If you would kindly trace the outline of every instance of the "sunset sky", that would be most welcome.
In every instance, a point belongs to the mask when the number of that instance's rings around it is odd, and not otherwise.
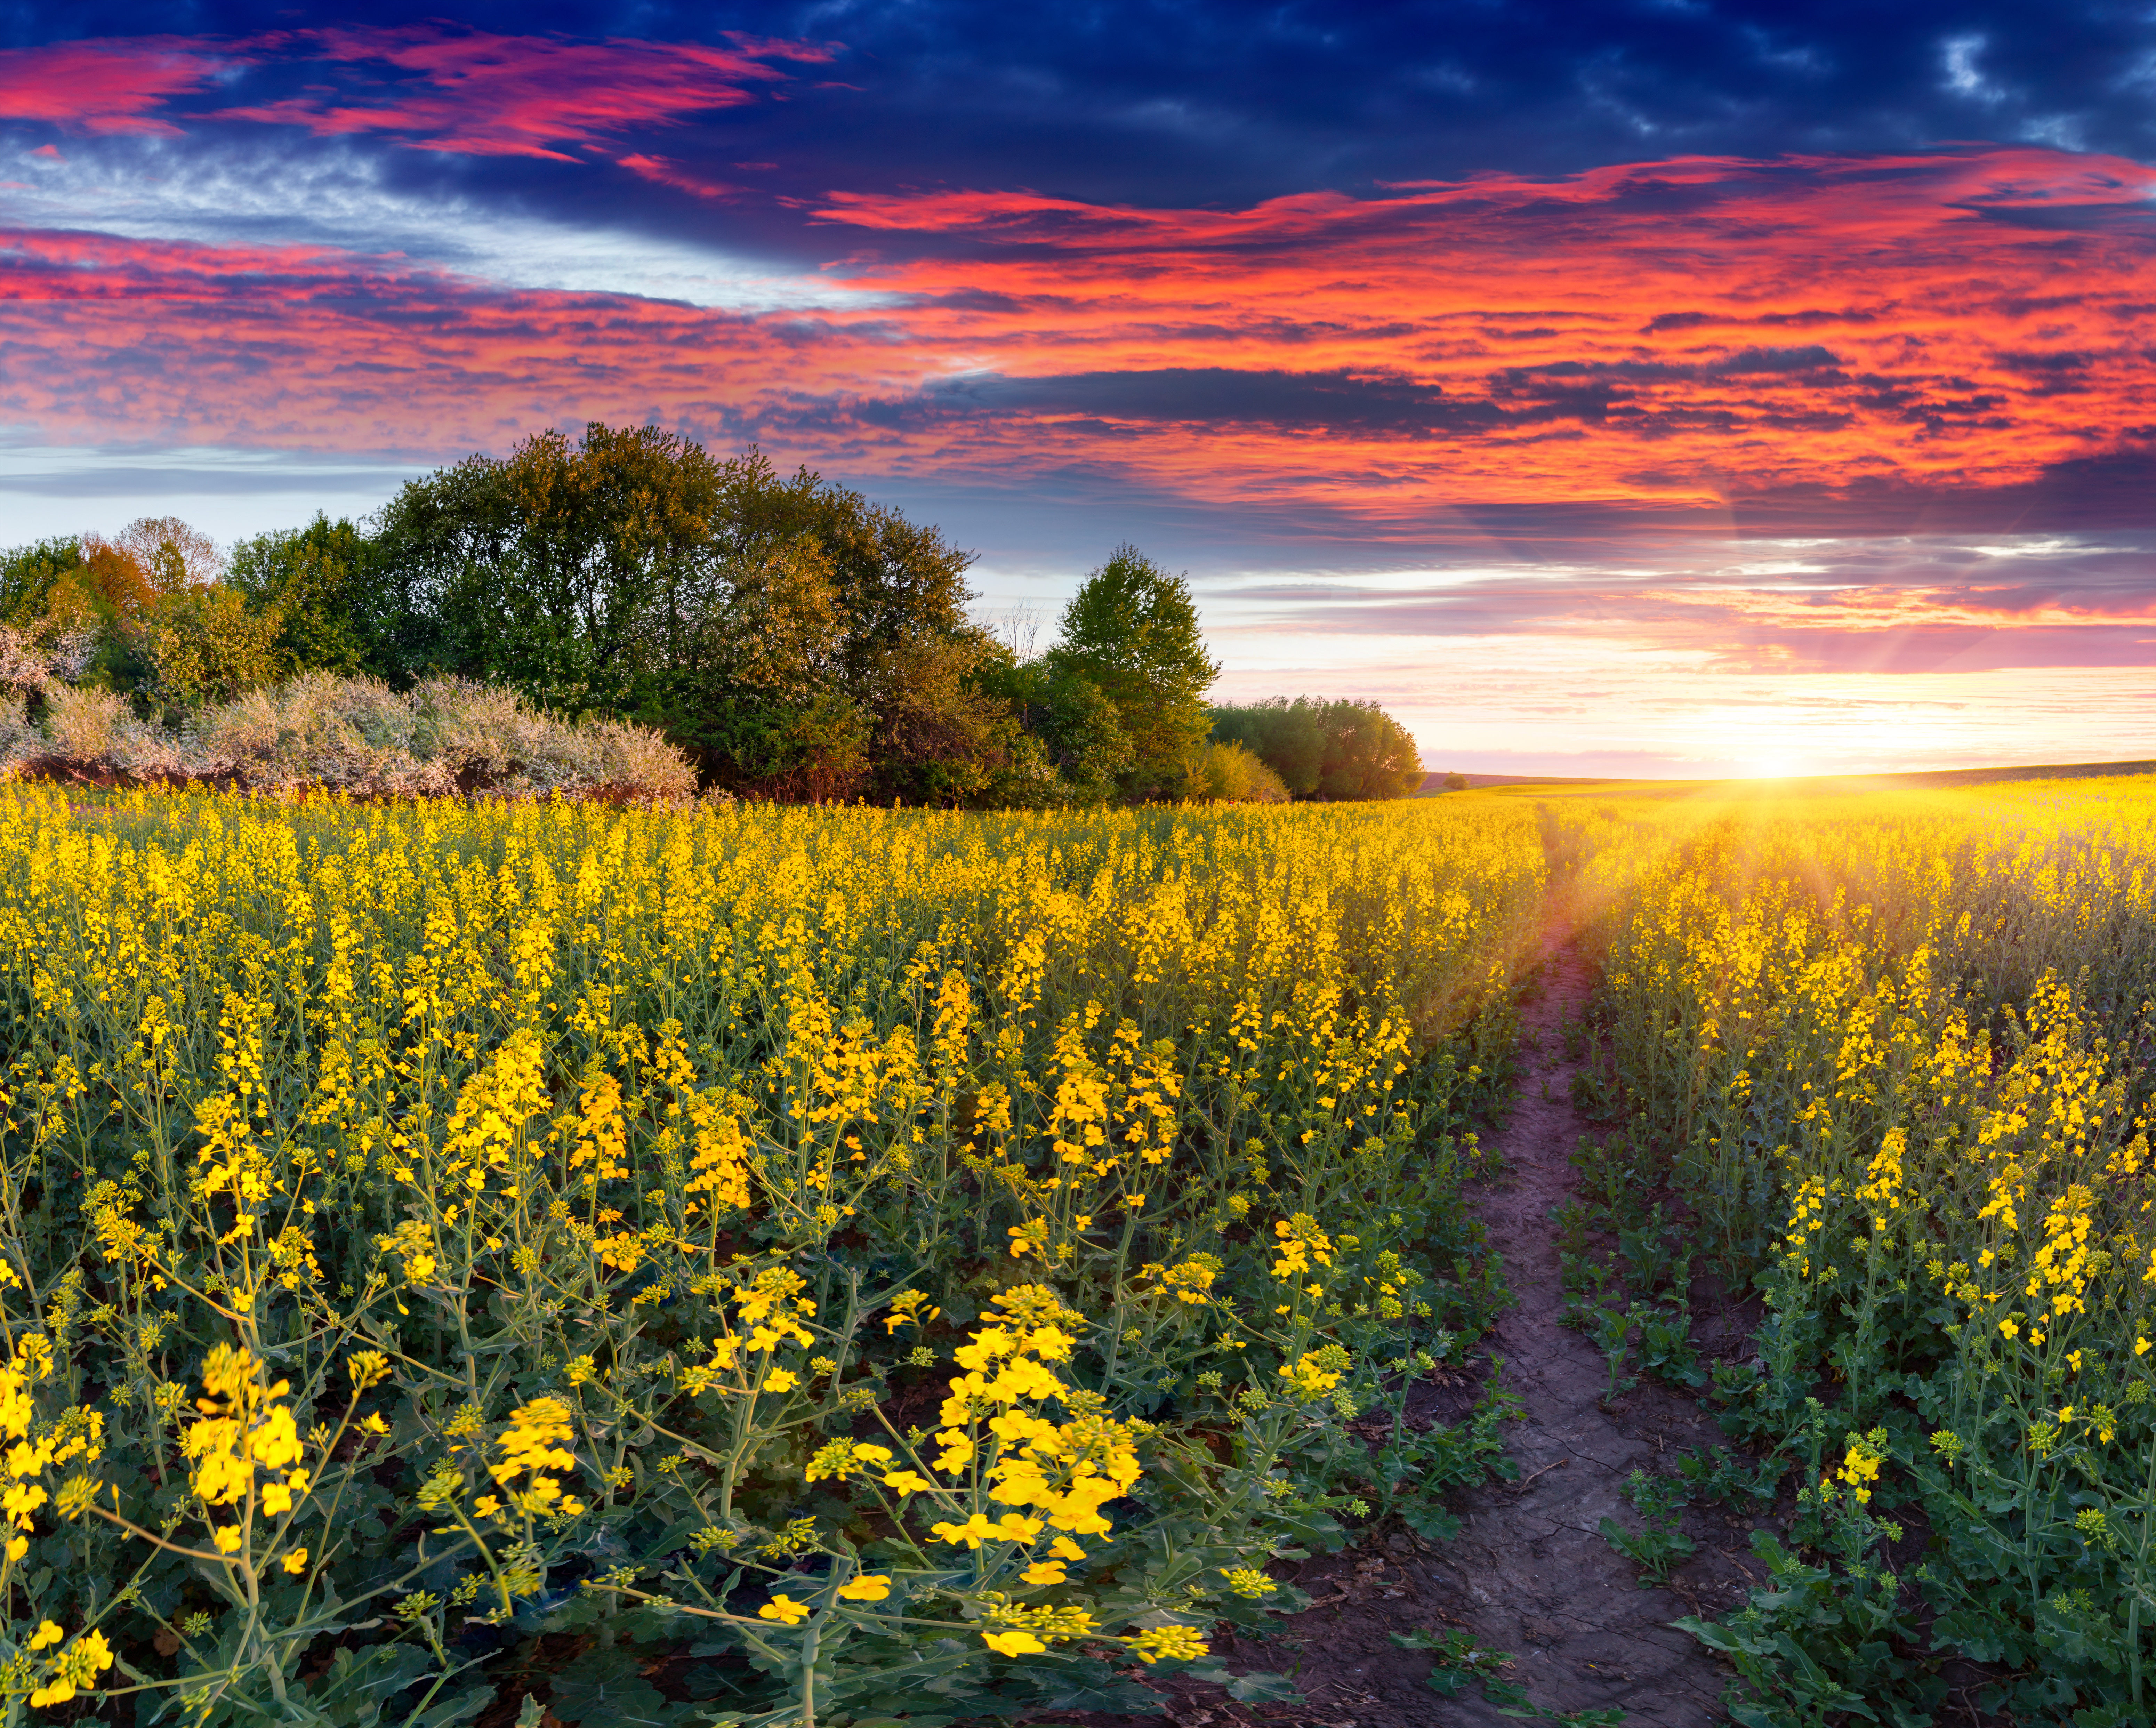
[[[1433,769],[1681,776],[2156,757],[2156,9],[2106,3],[1825,5],[1702,1],[1037,7],[925,1],[786,5],[373,7],[341,23],[321,8],[90,3],[0,8],[0,544],[176,512],[223,538],[377,507],[406,476],[554,425],[649,421],[814,468],[926,517],[977,551],[983,620],[1045,619],[1122,539],[1191,574],[1229,695],[1373,695],[1411,725]]]

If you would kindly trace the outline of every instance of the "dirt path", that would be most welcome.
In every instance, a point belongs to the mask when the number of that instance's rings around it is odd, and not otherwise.
[[[1673,1621],[1690,1613],[1717,1618],[1740,1607],[1764,1571],[1747,1550],[1750,1521],[1695,1505],[1683,1517],[1697,1550],[1663,1588],[1640,1588],[1635,1568],[1599,1534],[1604,1518],[1640,1528],[1623,1490],[1633,1470],[1673,1474],[1672,1453],[1727,1444],[1696,1397],[1645,1381],[1604,1408],[1608,1365],[1593,1342],[1560,1323],[1565,1304],[1553,1213],[1576,1195],[1573,1152],[1593,1126],[1572,1104],[1572,1081],[1588,1063],[1565,1054],[1563,1029],[1579,1022],[1592,987],[1558,905],[1536,979],[1521,999],[1520,1083],[1514,1110],[1494,1140],[1503,1172],[1473,1197],[1517,1303],[1477,1350],[1504,1359],[1502,1385],[1522,1402],[1524,1418],[1505,1432],[1520,1478],[1460,1495],[1450,1502],[1463,1524],[1454,1540],[1430,1547],[1402,1532],[1306,1563],[1294,1577],[1315,1602],[1263,1642],[1221,1638],[1215,1649],[1232,1669],[1287,1672],[1304,1699],[1296,1705],[1231,1703],[1211,1688],[1173,1687],[1164,1701],[1176,1728],[1448,1728],[1512,1724],[1471,1684],[1448,1698],[1431,1689],[1432,1656],[1396,1643],[1394,1633],[1467,1633],[1480,1649],[1512,1657],[1501,1678],[1524,1690],[1547,1720],[1575,1711],[1619,1710],[1635,1728],[1703,1728],[1727,1721],[1718,1703],[1732,1676]],[[1696,1343],[1706,1355],[1748,1354],[1749,1318],[1704,1278],[1695,1283]],[[1411,1416],[1457,1423],[1476,1401],[1471,1383],[1419,1387]],[[1087,1716],[1088,1728],[1135,1728],[1140,1719]]]
[[[1512,1723],[1471,1685],[1448,1699],[1430,1689],[1431,1656],[1397,1645],[1392,1633],[1466,1632],[1480,1648],[1513,1658],[1504,1674],[1548,1715],[1615,1708],[1639,1728],[1698,1728],[1727,1720],[1718,1705],[1730,1676],[1696,1641],[1669,1623],[1687,1613],[1719,1617],[1740,1606],[1760,1571],[1738,1520],[1694,1508],[1684,1520],[1699,1550],[1663,1589],[1640,1588],[1635,1569],[1599,1533],[1603,1518],[1639,1527],[1622,1491],[1634,1469],[1671,1470],[1670,1453],[1723,1443],[1695,1397],[1645,1382],[1604,1408],[1608,1365],[1589,1340],[1560,1324],[1564,1302],[1552,1212],[1574,1196],[1573,1151],[1591,1125],[1572,1105],[1572,1080],[1585,1063],[1564,1054],[1563,1028],[1579,1020],[1591,990],[1585,967],[1559,928],[1522,1008],[1521,1081],[1516,1108],[1496,1141],[1504,1172],[1480,1192],[1477,1205],[1517,1301],[1483,1346],[1504,1361],[1503,1385],[1522,1402],[1525,1418],[1506,1432],[1520,1479],[1489,1484],[1453,1502],[1464,1523],[1455,1540],[1428,1548],[1402,1534],[1310,1564],[1296,1579],[1321,1604],[1284,1623],[1281,1639],[1224,1647],[1231,1667],[1290,1671],[1306,1701],[1299,1706],[1242,1706],[1178,1696],[1169,1716],[1181,1728],[1411,1728]],[[1472,1387],[1453,1385],[1425,1414],[1456,1422],[1473,1400]],[[1744,1329],[1733,1313],[1697,1336],[1703,1346],[1740,1347]]]
[[[1512,1677],[1546,1710],[1621,1707],[1630,1723],[1682,1728],[1724,1720],[1717,1703],[1728,1676],[1692,1638],[1668,1623],[1699,1606],[1666,1590],[1640,1588],[1631,1565],[1599,1534],[1604,1516],[1637,1527],[1621,1490],[1635,1467],[1655,1470],[1658,1455],[1719,1438],[1693,1400],[1645,1385],[1604,1410],[1607,1363],[1589,1340],[1559,1323],[1564,1302],[1552,1212],[1573,1196],[1573,1151],[1589,1127],[1571,1103],[1572,1080],[1584,1064],[1565,1055],[1563,1027],[1578,1020],[1590,992],[1585,967],[1569,945],[1550,952],[1536,995],[1524,1004],[1519,1101],[1498,1140],[1507,1173],[1485,1191],[1480,1208],[1518,1305],[1502,1320],[1488,1347],[1505,1359],[1505,1384],[1525,1405],[1526,1418],[1509,1432],[1522,1480],[1475,1495],[1460,1535],[1426,1563],[1456,1619],[1481,1644],[1515,1654]],[[1505,1720],[1481,1701],[1433,1701],[1423,1721],[1462,1724]]]

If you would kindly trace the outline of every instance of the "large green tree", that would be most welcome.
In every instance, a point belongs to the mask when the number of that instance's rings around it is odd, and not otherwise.
[[[1126,796],[1141,800],[1178,796],[1190,751],[1207,736],[1209,723],[1203,698],[1220,669],[1206,649],[1187,577],[1168,575],[1136,547],[1125,543],[1088,577],[1063,612],[1056,653],[1070,669],[1098,688],[1108,700],[1131,751],[1131,762],[1117,777]]]
[[[719,784],[782,796],[865,796],[934,802],[978,802],[995,782],[1013,747],[1008,707],[984,692],[974,674],[991,654],[991,638],[968,619],[969,556],[927,527],[805,469],[782,477],[758,452],[722,461],[680,434],[591,424],[578,440],[545,432],[499,459],[479,455],[405,487],[382,515],[376,573],[396,618],[385,634],[385,669],[405,678],[434,668],[504,680],[555,710],[633,716],[662,726]]]
[[[319,669],[346,675],[377,669],[393,621],[372,577],[372,543],[350,519],[331,520],[321,512],[303,528],[262,534],[234,544],[228,563],[228,581],[244,595],[251,611],[278,616],[275,651],[280,674]]]

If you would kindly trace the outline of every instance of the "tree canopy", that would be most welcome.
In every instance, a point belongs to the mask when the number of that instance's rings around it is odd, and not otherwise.
[[[1096,686],[1111,705],[1132,757],[1119,777],[1127,794],[1142,799],[1178,793],[1190,751],[1207,737],[1209,721],[1203,699],[1220,669],[1207,651],[1187,577],[1168,576],[1134,546],[1120,545],[1105,564],[1091,572],[1062,613],[1058,653],[1070,669]]]
[[[1125,543],[1087,576],[1062,613],[1059,638],[1045,653],[1018,652],[973,620],[972,558],[941,532],[804,468],[783,474],[757,451],[723,459],[673,431],[592,423],[577,435],[545,430],[499,456],[476,454],[410,483],[367,521],[329,519],[239,541],[222,559],[208,537],[172,517],[142,518],[114,535],[53,538],[0,554],[0,616],[14,664],[117,692],[168,719],[300,673],[369,674],[400,690],[441,674],[500,683],[553,713],[651,724],[690,755],[706,783],[752,796],[1026,806],[1178,798],[1395,796],[1414,759],[1411,741],[1372,705],[1282,703],[1207,712],[1204,698],[1217,676],[1188,582]]]
[[[1329,799],[1391,798],[1408,795],[1419,787],[1424,773],[1413,736],[1374,702],[1281,698],[1248,705],[1216,708],[1211,711],[1212,735],[1217,741],[1242,744],[1274,771],[1296,797]]]

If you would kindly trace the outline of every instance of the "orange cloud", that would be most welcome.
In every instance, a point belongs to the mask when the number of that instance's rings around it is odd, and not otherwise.
[[[1670,162],[1601,169],[1553,182],[1488,177],[1370,199],[1312,192],[1235,212],[1115,209],[1007,192],[830,197],[818,214],[876,237],[850,279],[913,300],[906,326],[916,346],[952,367],[993,372],[988,394],[1024,418],[1030,461],[1104,460],[1164,486],[1373,504],[1385,498],[1722,502],[1762,489],[2008,485],[2151,434],[2150,356],[2142,334],[2156,290],[2156,169],[2030,148],[1897,158]],[[1201,405],[1224,372],[1245,375],[1248,412],[1177,417],[1176,396]],[[1007,420],[944,433],[953,447],[1016,444]],[[1255,403],[1258,377],[1273,385],[1273,413]],[[893,259],[898,235],[913,238],[915,256]]]
[[[1883,500],[1986,495],[2010,515],[2031,486],[2073,475],[2146,521],[2156,361],[2144,334],[2156,295],[2156,172],[2133,163],[2029,148],[1888,158],[1647,163],[1542,182],[1493,177],[1368,199],[1318,192],[1229,212],[1111,208],[1003,192],[830,197],[816,215],[858,249],[825,274],[860,297],[847,309],[737,315],[618,295],[526,292],[317,249],[216,249],[36,233],[8,238],[0,290],[0,415],[59,438],[459,452],[583,418],[660,419],[868,476],[1019,485],[1058,474],[1231,506],[1316,511],[1363,537],[1427,533],[1432,511],[1675,512],[1727,531],[1734,512],[1779,499],[1787,532],[1861,527]],[[559,121],[533,115],[501,135],[533,139]]]

